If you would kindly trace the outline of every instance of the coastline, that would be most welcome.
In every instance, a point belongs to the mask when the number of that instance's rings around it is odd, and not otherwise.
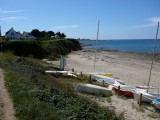
[[[151,52],[133,52],[121,51],[114,49],[116,50],[112,49],[109,49],[99,48],[98,47],[97,52],[106,52],[113,53],[122,54],[126,54],[130,56],[132,56],[137,55],[135,56],[142,58],[140,57],[145,57],[146,59],[151,60],[153,55],[153,54],[152,50]],[[154,61],[159,62],[160,62],[160,52],[155,52],[155,57]],[[83,47],[82,50],[86,51],[90,51],[94,52],[97,50],[94,48],[87,48]]]
[[[95,50],[95,48],[112,51],[112,50],[120,52],[129,52],[133,53],[131,52],[142,53],[152,53],[154,45],[154,43],[155,39],[119,39],[115,40],[98,40],[96,44],[96,40],[90,40],[84,41],[80,41],[84,46],[84,48],[90,49],[94,48]],[[158,53],[160,53],[160,41],[157,40],[156,51]]]
[[[152,51],[148,52],[135,52],[125,51],[121,51],[117,49],[109,49],[99,48],[96,50],[101,51],[114,52],[124,53],[128,53],[139,54],[146,54],[151,55],[154,53]],[[85,50],[94,50],[95,52],[95,48],[85,48],[85,46],[82,46],[82,49]],[[160,55],[160,52],[156,52],[155,50],[155,54]],[[91,45],[86,45],[86,47],[89,46],[93,46]]]

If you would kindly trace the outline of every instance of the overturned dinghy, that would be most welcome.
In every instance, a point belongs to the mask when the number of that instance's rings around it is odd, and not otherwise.
[[[61,76],[59,75],[64,75],[76,77],[78,76],[73,73],[75,72],[69,71],[58,71],[46,70],[45,73],[50,74]]]
[[[116,79],[114,78],[101,75],[97,74],[99,75],[95,74],[91,74],[91,80],[95,80],[99,82],[104,81],[104,83],[108,84],[109,85],[114,84],[116,82],[121,83],[119,84],[125,85],[124,81],[120,80],[121,79]]]
[[[134,98],[137,100],[141,99],[140,98],[140,94],[142,94],[142,101],[147,102],[152,102],[153,100],[158,98],[159,96],[160,98],[160,94],[158,93],[156,94],[152,93],[148,93],[145,91],[134,90],[136,91],[132,94],[134,94]]]
[[[118,86],[114,85],[112,89],[114,92],[120,95],[128,97],[133,97],[133,92],[135,89],[135,88],[124,85],[116,85]],[[119,87],[119,88],[118,89],[118,87]]]
[[[107,94],[108,96],[108,94],[111,95],[112,95],[112,91],[110,89],[103,87],[90,84],[88,84],[78,83],[75,89],[77,91],[88,93],[92,94],[105,95]]]
[[[152,104],[157,108],[160,109],[160,98],[155,99],[153,102],[152,100]]]

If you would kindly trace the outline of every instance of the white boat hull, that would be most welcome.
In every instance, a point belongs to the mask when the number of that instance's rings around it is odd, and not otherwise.
[[[56,71],[48,70],[46,71],[45,72],[45,73],[50,74],[61,74],[69,76],[77,77],[78,73],[77,75],[73,74],[75,73],[71,71]]]
[[[160,94],[155,94],[149,93],[142,91],[136,92],[136,90],[133,94],[135,99],[138,100],[140,100],[140,95],[142,92],[142,101],[147,102],[152,102],[152,101],[160,96]]]
[[[75,89],[77,91],[88,93],[102,95],[110,94],[111,96],[112,92],[112,91],[107,88],[103,87],[90,84],[88,84],[78,83]]]
[[[151,103],[154,104],[155,107],[159,109],[160,109],[160,98],[156,99]]]
[[[91,79],[94,80],[95,80],[99,82],[105,81],[103,82],[110,85],[115,83],[116,81],[122,84],[126,84],[121,80],[117,79],[105,76],[101,75],[99,75],[91,74]]]

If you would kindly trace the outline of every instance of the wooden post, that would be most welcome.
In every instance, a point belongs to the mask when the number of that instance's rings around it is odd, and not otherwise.
[[[3,46],[1,44],[1,52],[3,52]]]
[[[140,93],[139,104],[140,107],[142,103],[142,93]]]
[[[74,68],[72,68],[72,72],[74,72]]]
[[[120,86],[118,86],[118,95],[120,95]]]
[[[92,83],[91,76],[90,74],[89,77],[89,83]]]
[[[104,80],[102,80],[102,86],[104,86]]]
[[[82,70],[80,73],[80,77],[83,77]]]

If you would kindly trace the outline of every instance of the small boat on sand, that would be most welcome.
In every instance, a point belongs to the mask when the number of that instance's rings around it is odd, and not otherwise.
[[[103,81],[105,81],[103,82],[109,85],[116,83],[114,82],[116,81],[122,84],[125,84],[124,81],[120,80],[121,79],[116,79],[111,77],[103,76],[105,75],[95,74],[91,74],[91,80],[95,80],[100,82]]]
[[[131,87],[125,85],[113,84],[112,90],[117,94],[128,97],[133,97],[133,91],[135,91],[135,88]],[[120,86],[120,90],[119,88]]]
[[[46,70],[45,73],[50,74],[63,75],[71,76],[76,77],[77,77],[78,73],[76,75],[74,72],[70,71],[58,71]]]
[[[50,70],[46,70],[45,73],[49,73],[51,74],[54,73],[52,74],[57,73],[66,74],[70,71],[56,71]]]
[[[153,100],[158,98],[159,96],[160,98],[160,94],[148,93],[145,91],[138,91],[136,90],[133,94],[135,99],[138,100],[140,99],[140,94],[142,94],[142,101],[147,102],[152,102]]]
[[[141,86],[136,86],[136,88],[143,89],[154,89],[156,87],[151,86],[147,86],[139,85]]]
[[[100,73],[99,75],[110,77],[114,76],[113,75],[112,73]]]
[[[89,84],[78,83],[75,89],[77,91],[88,93],[93,94],[104,95],[108,94],[112,95],[112,91],[110,89],[103,87],[95,85]]]
[[[153,99],[152,103],[156,108],[160,109],[160,98],[158,98],[154,100]]]

